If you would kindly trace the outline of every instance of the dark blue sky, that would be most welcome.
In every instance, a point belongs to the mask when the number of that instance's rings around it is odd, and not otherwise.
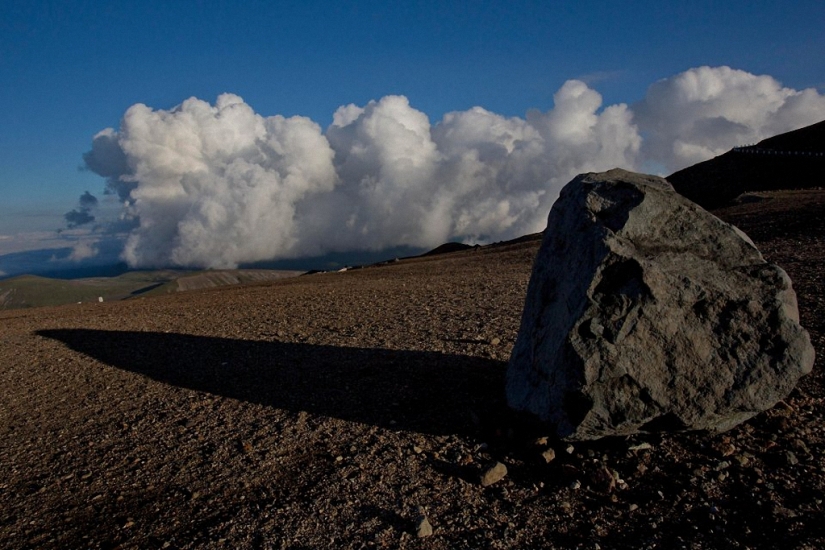
[[[117,127],[125,110],[136,102],[166,110],[193,96],[212,102],[224,91],[239,95],[260,115],[306,115],[326,129],[337,107],[351,103],[361,105],[390,94],[404,95],[435,124],[446,113],[478,106],[502,115],[524,117],[528,109],[550,110],[554,95],[568,79],[580,79],[603,95],[604,105],[640,102],[652,83],[698,66],[728,66],[758,75],[769,75],[795,91],[813,87],[822,93],[825,79],[825,3],[819,1],[635,2],[575,1],[415,2],[152,1],[135,2],[2,0],[0,14],[0,236],[60,227],[62,216],[85,190],[100,195],[103,179],[78,169],[94,135],[105,127]]]

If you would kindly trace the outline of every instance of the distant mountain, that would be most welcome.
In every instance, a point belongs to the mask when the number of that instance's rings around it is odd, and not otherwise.
[[[679,171],[666,178],[679,193],[707,209],[719,208],[729,204],[742,193],[775,190],[786,190],[825,187],[825,120],[814,125],[766,139],[754,145],[738,147],[720,156]]]
[[[69,247],[31,250],[20,252],[16,252],[0,255],[0,279],[27,274],[66,279],[70,279],[83,277],[114,276],[124,273],[129,269],[126,264],[118,260],[119,250],[111,251],[107,249],[97,256],[79,261],[75,261],[68,258],[73,250]]]

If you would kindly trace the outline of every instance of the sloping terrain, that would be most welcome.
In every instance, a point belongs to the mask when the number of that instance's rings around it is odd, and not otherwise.
[[[158,294],[212,288],[229,285],[253,283],[276,280],[301,275],[302,271],[267,270],[261,269],[238,269],[234,270],[207,270],[189,274],[185,274],[163,285],[149,291],[149,293]]]
[[[813,125],[764,140],[755,145],[736,148],[715,158],[681,170],[667,177],[679,193],[707,209],[729,206],[742,192],[819,188],[825,187],[825,120]]]
[[[0,468],[0,548],[597,548],[825,548],[825,467],[825,389],[820,363],[785,402],[724,435],[686,434],[615,440],[569,446],[551,441],[557,458],[546,465],[532,442],[542,431],[505,411],[502,376],[516,335],[537,241],[528,241],[393,262],[386,266],[107,303],[0,312]],[[719,212],[752,235],[766,255],[787,269],[798,291],[802,325],[809,329],[819,357],[825,357],[825,231],[822,226],[825,192],[775,193]],[[478,482],[483,464],[501,460],[510,473],[488,488]],[[419,514],[428,516],[435,534],[419,541],[415,535]]]
[[[102,297],[104,301],[122,300],[172,280],[181,274],[169,271],[159,271],[157,272],[134,272],[115,277],[100,277],[68,280],[50,278],[32,275],[24,275],[10,278],[0,281],[0,309],[12,309],[61,305],[82,302],[98,302]]]

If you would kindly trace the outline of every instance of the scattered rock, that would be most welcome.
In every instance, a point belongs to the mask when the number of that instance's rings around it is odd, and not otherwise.
[[[566,477],[571,478],[578,476],[581,472],[577,467],[572,464],[566,463],[561,465],[561,471]]]
[[[556,455],[554,449],[550,448],[544,450],[541,454],[541,456],[545,463],[549,463],[553,461],[555,459]]]
[[[612,492],[616,486],[616,479],[611,471],[606,466],[601,466],[592,474],[591,479],[594,487],[598,490],[607,493]]]
[[[745,454],[741,454],[739,455],[734,456],[734,460],[742,467],[745,467],[749,465],[751,461],[749,457]]]
[[[790,509],[783,507],[779,505],[775,505],[773,509],[773,514],[778,517],[789,519],[797,518],[798,514],[796,512]]]
[[[415,532],[417,538],[423,538],[431,536],[433,533],[433,529],[427,517],[422,515],[417,521],[416,528],[416,534]]]
[[[786,416],[781,416],[774,418],[772,424],[775,429],[781,432],[787,431],[791,427],[791,423],[790,419]]]
[[[720,452],[723,457],[727,457],[732,455],[736,453],[737,450],[735,446],[731,444],[727,444],[720,449]]]
[[[795,293],[784,270],[766,262],[749,237],[676,193],[665,179],[617,170],[581,176],[568,183],[550,212],[542,246],[535,260],[518,337],[508,366],[506,390],[510,407],[531,412],[554,427],[558,436],[571,441],[647,432],[694,430],[724,431],[769,408],[790,393],[801,376],[810,372],[815,357],[807,332],[800,327]]]
[[[729,461],[718,461],[714,466],[714,470],[717,471],[721,471],[726,469],[730,467],[730,465],[731,465]]]
[[[792,448],[796,450],[801,452],[806,455],[810,454],[810,450],[804,441],[800,439],[796,439],[791,442]]]
[[[481,475],[480,482],[482,486],[486,487],[494,484],[503,479],[507,474],[507,468],[502,462],[497,462],[484,469]]]

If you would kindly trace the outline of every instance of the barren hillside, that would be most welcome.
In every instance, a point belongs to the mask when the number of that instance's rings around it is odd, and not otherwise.
[[[550,441],[558,457],[546,465],[531,442],[543,433],[505,410],[502,377],[516,334],[537,240],[403,261],[374,268],[119,302],[0,312],[0,467],[0,548],[820,548],[825,546],[825,462],[825,389],[819,364],[786,402],[724,435],[686,434],[568,445]],[[719,213],[752,235],[766,255],[787,269],[798,292],[803,326],[810,331],[819,357],[825,357],[825,229],[822,225],[825,192],[773,193]],[[508,466],[507,478],[483,488],[477,478],[483,465],[498,460]],[[416,539],[416,525],[422,512],[435,529],[431,537]]]

